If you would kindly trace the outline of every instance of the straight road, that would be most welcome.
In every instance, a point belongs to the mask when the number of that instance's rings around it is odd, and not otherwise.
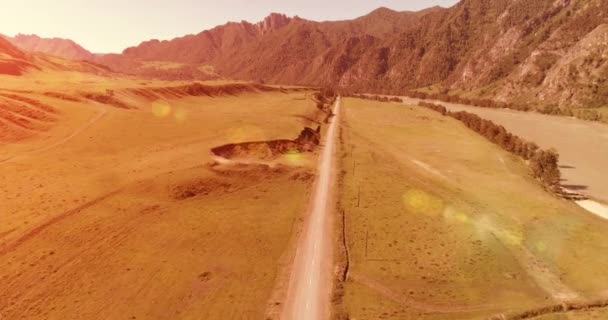
[[[329,318],[329,300],[331,288],[331,238],[328,214],[332,207],[332,202],[330,197],[334,174],[334,153],[339,122],[340,104],[339,96],[334,108],[334,116],[327,132],[325,144],[319,159],[319,172],[312,195],[310,210],[304,232],[297,251],[287,295],[287,305],[282,318],[292,320],[317,320]]]

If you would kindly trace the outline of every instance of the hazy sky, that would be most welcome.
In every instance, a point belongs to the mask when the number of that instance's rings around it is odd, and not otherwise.
[[[382,5],[395,10],[417,10],[436,5],[447,7],[455,4],[458,0],[260,0],[69,0],[0,0],[0,33],[12,36],[18,33],[35,34],[45,37],[59,37],[72,39],[91,51],[98,53],[120,52],[125,48],[153,38],[160,39],[169,39],[191,33],[196,33],[230,21],[246,20],[252,22],[257,22],[272,12],[284,13],[290,16],[297,15],[303,18],[315,20],[336,20],[349,19],[363,15]]]

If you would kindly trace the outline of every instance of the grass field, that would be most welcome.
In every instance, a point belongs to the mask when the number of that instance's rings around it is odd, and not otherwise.
[[[306,208],[315,169],[313,153],[288,156],[275,167],[256,165],[212,165],[211,148],[228,143],[273,139],[294,139],[305,125],[313,125],[304,119],[316,109],[304,92],[254,92],[212,97],[187,97],[158,100],[126,95],[121,89],[135,84],[135,80],[86,78],[90,80],[56,83],[6,84],[5,89],[27,88],[28,92],[19,94],[52,106],[58,110],[57,120],[50,129],[18,142],[0,145],[0,319],[263,319],[269,303],[274,304],[273,292],[291,253],[292,237]],[[116,96],[128,102],[135,109],[123,109],[100,103],[68,101],[43,95],[46,91],[63,88],[61,92],[75,94],[82,90],[100,90],[99,82],[116,91]]]
[[[605,159],[608,159],[608,128],[606,124],[559,116],[548,115],[512,110],[474,107],[465,105],[439,102],[451,111],[465,111],[476,114],[503,126],[510,132],[531,141],[546,149],[553,148],[557,150],[560,156],[560,162],[564,187],[578,192],[603,203],[608,203],[608,173],[605,169]],[[406,98],[406,102],[416,104],[419,100]]]
[[[344,291],[343,304],[351,319],[484,319],[495,314],[516,312],[562,301],[606,298],[608,286],[608,273],[604,272],[608,260],[603,253],[608,249],[607,222],[579,208],[573,203],[558,199],[547,193],[530,177],[526,163],[488,142],[456,121],[423,108],[355,99],[343,99],[342,160],[343,183],[341,205],[345,215],[345,231],[350,260],[350,268]]]

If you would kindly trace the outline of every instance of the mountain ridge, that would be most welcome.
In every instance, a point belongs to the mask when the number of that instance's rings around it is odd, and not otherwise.
[[[320,22],[273,13],[259,22],[230,22],[198,33],[161,41],[152,39],[125,49],[121,54],[96,55],[92,61],[106,65],[116,71],[135,75],[168,79],[208,79],[225,78],[281,84],[322,85],[350,91],[401,94],[416,89],[426,88],[465,96],[536,105],[540,108],[550,107],[567,108],[608,106],[608,27],[608,0],[463,0],[450,8],[434,7],[418,11],[397,11],[381,7],[363,16],[350,20]]]
[[[91,61],[95,59],[95,55],[72,40],[57,37],[49,38],[43,38],[34,34],[23,34],[19,33],[13,37],[2,35],[2,37],[6,38],[14,45],[22,50],[30,52],[41,52],[47,54],[56,56],[67,59],[76,60],[89,60]]]

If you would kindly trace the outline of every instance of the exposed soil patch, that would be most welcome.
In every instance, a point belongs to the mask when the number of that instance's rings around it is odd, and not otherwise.
[[[202,179],[195,179],[176,186],[172,187],[172,197],[177,200],[183,200],[194,197],[203,195],[207,195],[212,192],[217,193],[221,193],[229,191],[231,187],[231,184],[222,181],[200,178]]]
[[[200,274],[199,277],[198,277],[201,282],[206,282],[210,281],[213,277],[212,273],[210,272],[204,272]]]
[[[281,177],[288,178],[289,180],[312,181],[314,175],[306,169],[296,169],[282,165],[272,166],[261,164],[252,164],[248,165],[240,164],[224,166],[215,164],[208,167],[211,172],[213,172],[213,176],[202,176],[180,181],[168,186],[169,192],[171,198],[177,200],[184,200],[197,197],[225,194],[235,192],[244,188],[249,187],[263,181]]]
[[[289,140],[285,139],[277,140],[250,142],[246,142],[234,144],[229,144],[217,147],[211,150],[214,155],[228,159],[249,159],[253,158],[261,160],[272,160],[281,155],[285,154],[307,152],[313,151],[320,144],[320,126],[316,130],[306,127],[301,132],[299,136],[294,140]]]
[[[134,108],[116,98],[111,94],[105,93],[107,94],[91,93],[81,93],[81,94],[84,98],[115,107],[123,109],[132,109]]]
[[[43,94],[46,96],[53,98],[74,102],[78,102],[82,101],[81,99],[67,94],[56,92],[44,92]]]

